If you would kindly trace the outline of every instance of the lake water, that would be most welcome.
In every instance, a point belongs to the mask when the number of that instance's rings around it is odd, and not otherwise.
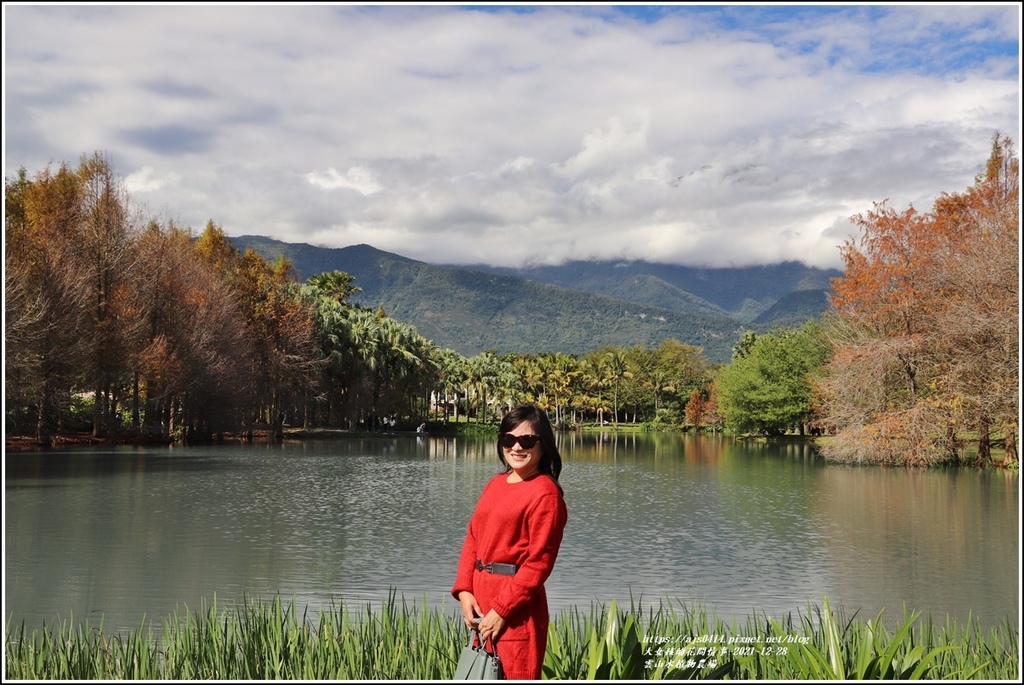
[[[499,468],[491,439],[383,436],[283,443],[200,447],[120,447],[5,455],[4,615],[9,624],[37,628],[61,619],[99,623],[109,632],[136,629],[145,621],[157,627],[177,610],[195,611],[215,597],[219,605],[278,595],[312,611],[343,601],[354,609],[384,601],[392,589],[407,601],[456,609],[449,592],[466,524],[481,488]],[[558,436],[565,463],[562,479],[569,515],[562,549],[547,588],[552,610],[631,601],[697,604],[727,620],[803,613],[826,597],[848,615],[901,619],[904,607],[963,622],[970,615],[987,624],[1019,620],[1019,477],[999,471],[955,470],[926,471],[828,465],[806,443],[752,444],[726,438],[672,434],[569,434]]]

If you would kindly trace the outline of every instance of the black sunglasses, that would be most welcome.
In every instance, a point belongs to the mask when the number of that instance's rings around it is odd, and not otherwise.
[[[524,435],[516,436],[508,433],[504,433],[499,438],[499,445],[506,449],[510,449],[518,442],[522,448],[528,450],[533,448],[542,438],[537,435]]]

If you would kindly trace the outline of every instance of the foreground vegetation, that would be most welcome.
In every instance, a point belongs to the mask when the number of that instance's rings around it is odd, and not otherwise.
[[[779,619],[761,615],[729,625],[702,609],[661,603],[656,607],[591,606],[588,612],[565,610],[553,617],[543,672],[546,679],[669,679],[888,680],[892,679],[1019,680],[1019,633],[1007,620],[986,632],[977,622],[936,624],[929,618],[905,611],[890,633],[881,614],[869,619],[845,617],[825,600],[821,607],[808,607],[807,613]],[[5,679],[206,679],[229,680],[276,679],[328,680],[339,679],[450,680],[467,634],[456,612],[401,602],[393,594],[377,609],[367,606],[362,612],[335,605],[310,615],[280,601],[245,601],[241,607],[220,611],[215,603],[196,612],[165,618],[161,635],[144,625],[126,635],[105,635],[100,627],[63,622],[48,629],[33,631],[5,629]]]

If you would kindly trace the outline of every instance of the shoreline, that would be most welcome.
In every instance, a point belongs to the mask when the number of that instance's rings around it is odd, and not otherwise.
[[[173,439],[156,436],[120,435],[113,439],[106,437],[96,437],[88,432],[62,432],[51,436],[49,445],[42,444],[34,435],[16,434],[5,434],[5,451],[44,451],[48,449],[60,449],[109,445],[169,445],[181,442]],[[399,430],[379,432],[336,428],[285,428],[283,432],[283,440],[290,440],[345,438],[416,437],[426,437],[431,433],[412,430]],[[253,431],[249,434],[225,433],[201,444],[230,444],[250,442],[274,442],[273,430],[262,428]],[[435,431],[433,435],[443,434]]]

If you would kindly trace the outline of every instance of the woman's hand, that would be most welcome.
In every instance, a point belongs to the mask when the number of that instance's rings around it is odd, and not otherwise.
[[[474,595],[467,591],[463,591],[458,594],[465,624],[468,629],[478,629],[482,641],[489,639],[496,640],[504,629],[505,621],[495,610],[491,609],[485,617],[479,618],[482,612]]]
[[[458,596],[460,603],[465,624],[468,629],[473,629],[477,628],[478,617],[482,614],[481,610],[474,595],[467,591],[461,591]]]
[[[493,641],[497,639],[505,627],[505,620],[493,609],[478,623],[478,629],[482,640],[491,639],[493,647]]]

